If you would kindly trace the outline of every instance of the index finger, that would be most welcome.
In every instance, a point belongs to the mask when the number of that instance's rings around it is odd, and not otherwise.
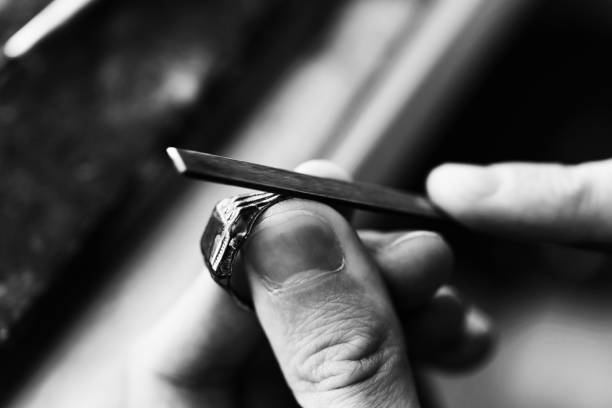
[[[445,164],[433,170],[427,180],[428,193],[436,205],[463,224],[475,229],[508,235],[519,239],[538,240],[582,246],[612,247],[612,160],[570,166],[555,164],[505,163],[486,166],[476,166],[461,164]]]

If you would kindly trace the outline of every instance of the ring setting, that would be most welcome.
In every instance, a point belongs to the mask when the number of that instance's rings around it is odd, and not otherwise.
[[[253,193],[239,195],[221,200],[215,207],[204,231],[201,241],[201,249],[205,262],[214,281],[230,293],[240,305],[252,310],[252,302],[236,292],[231,284],[234,263],[238,253],[246,241],[256,222],[266,209],[279,202],[288,198],[272,193]]]

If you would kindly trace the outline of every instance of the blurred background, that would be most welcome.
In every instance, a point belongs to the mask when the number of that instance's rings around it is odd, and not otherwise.
[[[147,0],[0,0],[0,149],[0,404],[15,408],[120,406],[121,360],[136,337],[151,324],[203,267],[198,247],[199,237],[214,203],[236,189],[179,179],[165,156],[165,146],[174,145],[285,168],[312,158],[328,158],[347,168],[358,179],[421,192],[426,173],[439,162],[452,161],[483,163],[506,160],[574,162],[612,157],[612,4],[604,0],[310,0]],[[605,408],[612,406],[612,265],[605,255],[548,246],[500,244],[489,239],[451,237],[459,265],[452,281],[498,322],[499,349],[484,366],[470,373],[450,374],[421,367],[439,407]],[[401,219],[358,214],[357,226],[389,229],[406,227]]]

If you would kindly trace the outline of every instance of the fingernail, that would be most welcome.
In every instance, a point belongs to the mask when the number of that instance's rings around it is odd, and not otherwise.
[[[428,238],[440,240],[440,237],[435,233],[428,231],[413,231],[408,233],[407,233],[400,236],[394,240],[389,244],[388,243],[387,249],[389,249],[401,246],[405,243],[412,241],[416,239]]]
[[[335,232],[324,218],[308,211],[298,210],[278,213],[262,220],[257,226],[250,238],[244,254],[247,262],[270,290],[291,287],[302,284],[322,274],[339,271],[344,263],[344,255]]]
[[[472,200],[486,197],[491,195],[496,191],[499,184],[497,178],[493,172],[484,167],[464,164],[445,164],[432,172],[428,181],[428,186],[431,194],[455,194],[462,198]]]

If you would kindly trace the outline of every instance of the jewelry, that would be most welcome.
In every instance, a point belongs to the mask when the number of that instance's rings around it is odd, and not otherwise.
[[[252,302],[239,294],[232,288],[231,283],[234,263],[240,249],[246,240],[257,220],[267,208],[288,198],[274,193],[252,193],[232,197],[221,200],[215,207],[207,224],[201,240],[201,249],[205,263],[209,270],[213,279],[222,287],[228,291],[240,305],[252,310]]]

